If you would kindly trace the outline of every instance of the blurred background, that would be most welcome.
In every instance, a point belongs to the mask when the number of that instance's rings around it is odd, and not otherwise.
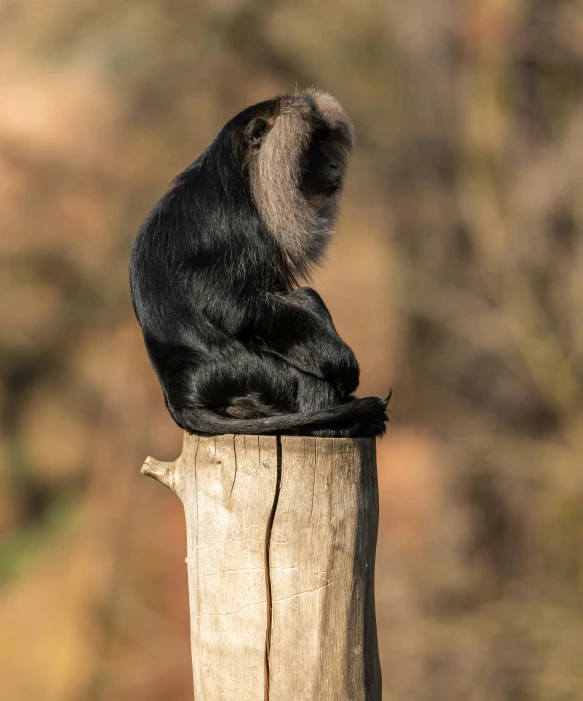
[[[395,388],[389,434],[378,446],[381,519],[378,548],[377,606],[385,701],[575,701],[583,699],[583,8],[582,0],[279,0],[81,0],[5,0],[0,7],[0,316],[0,373],[0,697],[6,701],[192,701],[183,508],[169,491],[138,474],[146,454],[171,461],[180,453],[181,433],[168,416],[132,313],[126,270],[136,228],[174,175],[194,159],[227,119],[247,105],[276,94],[316,84],[338,97],[355,122],[358,145],[345,193],[342,221],[325,269],[313,280],[362,366],[361,393],[384,394],[389,384]]]

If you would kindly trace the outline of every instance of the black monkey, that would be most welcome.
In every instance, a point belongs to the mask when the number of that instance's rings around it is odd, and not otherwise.
[[[359,366],[350,348],[338,335],[323,300],[312,288],[296,286],[323,257],[336,216],[337,203],[353,142],[353,128],[339,103],[326,93],[310,90],[293,95],[281,96],[247,108],[228,122],[210,146],[179,176],[142,224],[131,253],[130,280],[134,309],[142,330],[149,357],[161,384],[169,412],[180,427],[192,433],[206,435],[230,433],[335,436],[350,437],[384,434],[387,401],[374,397],[356,399],[352,395],[359,383]]]

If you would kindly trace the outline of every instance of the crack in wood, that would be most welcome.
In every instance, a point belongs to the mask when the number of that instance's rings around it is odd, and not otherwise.
[[[270,654],[272,627],[272,593],[270,563],[270,550],[273,524],[278,504],[281,487],[282,463],[282,451],[281,436],[276,436],[277,460],[277,471],[275,492],[273,503],[266,530],[265,551],[265,569],[267,600],[267,617],[265,651],[265,701],[269,701],[270,669]]]
[[[309,593],[313,593],[326,588],[335,582],[329,581],[321,586],[306,590],[295,594],[288,597],[285,597],[280,599],[276,599],[273,603],[279,603],[287,601]]]
[[[237,436],[233,435],[233,442],[234,464],[234,468],[235,466],[233,480],[229,495],[231,499],[236,480],[238,467],[237,460],[237,456],[236,437]]]

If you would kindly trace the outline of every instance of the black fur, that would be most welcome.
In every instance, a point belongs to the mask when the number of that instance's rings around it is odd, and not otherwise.
[[[346,437],[380,435],[385,431],[387,401],[372,397],[357,399],[352,396],[359,383],[359,367],[351,350],[338,335],[324,302],[314,290],[304,287],[293,289],[295,277],[277,240],[266,227],[252,199],[246,161],[249,149],[258,148],[267,120],[277,115],[278,98],[246,109],[226,124],[213,143],[177,178],[146,219],[139,232],[131,254],[130,279],[134,309],[143,332],[148,354],[161,384],[169,412],[180,427],[192,433],[206,435],[230,433],[342,436]]]

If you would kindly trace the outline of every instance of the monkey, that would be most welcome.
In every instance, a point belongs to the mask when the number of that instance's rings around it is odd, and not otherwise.
[[[176,178],[146,218],[135,239],[130,258],[130,285],[132,301],[150,361],[161,385],[167,409],[178,426],[194,435],[245,434],[351,437],[381,436],[385,431],[387,398],[353,396],[359,384],[359,365],[350,347],[340,338],[324,301],[315,290],[303,285],[323,259],[337,217],[338,203],[354,141],[353,128],[342,106],[331,95],[313,88],[291,95],[281,95],[246,108],[226,123],[213,142]]]

